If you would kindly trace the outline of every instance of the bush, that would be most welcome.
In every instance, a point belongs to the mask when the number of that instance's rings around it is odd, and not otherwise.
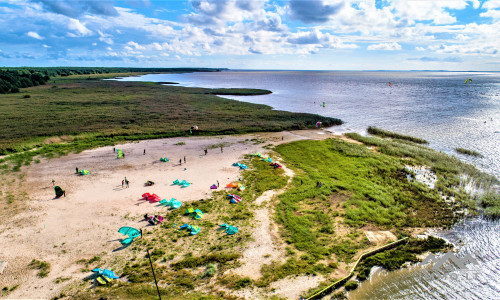
[[[345,285],[345,289],[348,291],[356,289],[358,286],[358,282],[354,281],[348,281]]]

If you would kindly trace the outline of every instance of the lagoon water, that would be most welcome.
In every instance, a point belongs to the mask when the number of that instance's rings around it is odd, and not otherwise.
[[[183,86],[217,88],[256,88],[272,90],[273,94],[260,96],[231,96],[227,98],[268,105],[278,110],[313,113],[343,119],[344,125],[330,128],[334,133],[351,132],[365,133],[368,126],[374,126],[384,129],[427,139],[432,148],[457,156],[500,178],[500,73],[432,72],[357,72],[335,71],[226,71],[221,72],[172,74],[153,74],[137,77],[130,77],[122,80],[154,81],[159,82],[176,82]],[[485,158],[477,158],[458,154],[453,149],[458,147],[479,151]],[[467,78],[473,79],[471,83],[464,83]]]
[[[378,72],[318,71],[225,71],[209,73],[155,74],[121,79],[139,81],[176,82],[183,86],[215,88],[255,88],[272,90],[273,94],[260,96],[227,97],[243,101],[268,105],[278,110],[313,113],[342,119],[345,124],[327,129],[336,133],[351,132],[366,133],[367,126],[374,126],[384,129],[423,138],[430,142],[430,147],[459,157],[500,179],[500,73],[489,72]],[[464,256],[469,253],[478,260],[478,275],[472,279],[462,276],[441,276],[429,279],[426,272],[408,270],[375,275],[349,296],[354,299],[500,299],[500,223],[479,218],[456,225],[451,231],[438,233],[454,242],[462,241],[463,245],[458,247],[458,256]],[[484,158],[472,157],[458,154],[453,150],[458,147],[478,151]],[[473,79],[470,83],[464,84],[467,78]]]

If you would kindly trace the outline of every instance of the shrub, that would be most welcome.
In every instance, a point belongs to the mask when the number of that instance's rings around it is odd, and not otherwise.
[[[350,281],[345,284],[345,289],[348,291],[356,289],[358,286],[358,282],[354,281]]]

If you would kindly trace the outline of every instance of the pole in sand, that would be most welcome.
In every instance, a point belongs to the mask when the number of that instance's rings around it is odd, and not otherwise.
[[[155,275],[152,263],[149,252],[149,249],[147,249],[148,256],[152,270],[153,275],[155,282],[155,283],[157,290],[158,295],[160,300],[161,300],[161,298]]]

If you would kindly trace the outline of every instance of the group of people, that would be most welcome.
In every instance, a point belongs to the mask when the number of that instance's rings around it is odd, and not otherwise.
[[[122,187],[123,189],[125,185],[126,188],[129,188],[129,182],[125,176],[124,180],[122,180]]]

